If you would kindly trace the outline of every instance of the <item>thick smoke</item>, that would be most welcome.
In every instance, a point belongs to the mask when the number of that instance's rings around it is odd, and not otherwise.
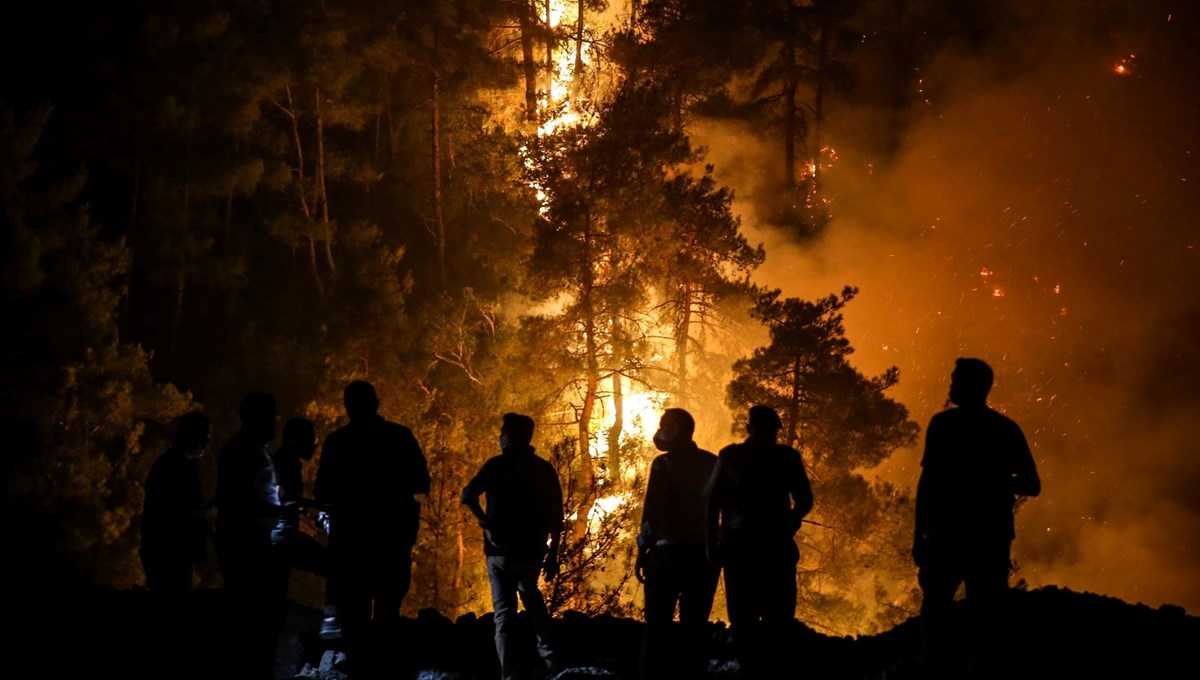
[[[1200,94],[1199,8],[1189,3],[1011,3],[976,45],[943,49],[922,59],[911,110],[865,109],[850,96],[830,104],[824,136],[840,158],[824,175],[834,217],[820,240],[802,245],[780,233],[755,227],[753,164],[776,149],[751,146],[738,130],[709,126],[703,130],[722,179],[738,189],[748,234],[769,249],[758,281],[810,299],[855,284],[862,292],[846,313],[857,366],[870,374],[898,365],[902,380],[893,393],[923,426],[945,403],[949,374],[956,356],[981,356],[997,370],[992,403],[1023,425],[1045,482],[1043,495],[1021,508],[1014,554],[1029,585],[1055,584],[1154,605],[1172,603],[1200,613],[1200,360],[1194,343],[1200,335]],[[915,487],[920,450],[901,451],[877,474]],[[861,50],[878,49],[866,35]]]

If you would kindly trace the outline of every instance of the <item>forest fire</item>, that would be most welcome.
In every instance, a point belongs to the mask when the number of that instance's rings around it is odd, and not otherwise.
[[[881,632],[917,613],[912,500],[925,425],[945,404],[949,370],[960,354],[984,357],[998,369],[993,404],[1024,426],[1046,481],[1046,501],[1020,508],[1016,581],[1077,586],[1132,599],[1200,607],[1195,405],[1196,354],[1190,349],[1200,315],[1193,218],[1198,211],[1197,12],[1117,0],[1092,13],[1080,5],[1003,0],[985,11],[945,11],[949,3],[721,3],[682,1],[383,2],[366,4],[206,3],[199,7],[135,0],[118,13],[105,6],[12,29],[0,109],[0,196],[4,204],[4,427],[19,453],[4,477],[14,511],[46,535],[26,537],[83,578],[127,588],[143,581],[137,546],[146,477],[182,415],[199,410],[212,419],[214,450],[197,463],[211,497],[219,444],[237,430],[240,397],[259,389],[277,395],[281,417],[309,418],[322,439],[344,423],[341,388],[359,378],[376,384],[386,417],[412,428],[436,481],[423,503],[415,578],[405,611],[484,612],[490,605],[482,537],[458,496],[473,471],[496,452],[497,419],[510,410],[534,417],[536,451],[557,467],[570,526],[552,608],[637,614],[641,604],[629,561],[663,409],[683,407],[697,418],[696,444],[714,452],[744,437],[747,408],[763,402],[783,414],[783,437],[810,467],[820,531],[801,529],[798,618],[826,632]],[[34,53],[68,54],[75,43],[89,46],[80,63],[48,62],[36,79],[16,71]],[[221,584],[215,558],[198,570],[198,587]]]

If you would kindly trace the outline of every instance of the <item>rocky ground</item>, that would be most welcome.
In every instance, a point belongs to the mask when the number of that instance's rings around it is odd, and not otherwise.
[[[226,653],[228,624],[222,617],[222,594],[219,590],[196,592],[184,617],[167,619],[156,613],[144,592],[80,586],[58,588],[46,593],[16,590],[7,637],[6,677],[228,678],[236,674]],[[1163,678],[1189,675],[1200,653],[1200,619],[1172,606],[1152,608],[1089,593],[1047,588],[1013,594],[1014,624],[1009,636],[1010,678]],[[491,616],[465,616],[453,621],[430,609],[376,634],[370,676],[432,680],[468,680],[498,677]],[[919,624],[914,618],[883,634],[853,638],[824,636],[798,623],[779,644],[785,662],[778,677],[837,680],[916,678]],[[569,612],[556,620],[555,632],[565,669],[559,680],[590,677],[634,678],[642,624],[638,621],[604,616],[588,617]],[[318,611],[293,605],[280,640],[275,677],[336,680],[367,675],[359,664],[344,668],[337,650],[317,638]],[[706,653],[711,678],[741,677],[725,627],[712,624]]]

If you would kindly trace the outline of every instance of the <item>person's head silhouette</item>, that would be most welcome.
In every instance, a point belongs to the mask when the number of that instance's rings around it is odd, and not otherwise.
[[[665,410],[660,419],[659,427],[653,437],[653,442],[660,451],[668,451],[677,446],[691,441],[694,435],[695,423],[693,416],[686,410],[678,408],[670,408]]]
[[[779,431],[782,428],[782,422],[776,410],[766,405],[757,405],[749,408],[747,430],[752,440],[775,442]]]
[[[958,358],[952,373],[949,394],[949,398],[952,403],[959,406],[981,406],[986,404],[987,396],[993,384],[994,374],[990,366],[982,360],[975,358]]]
[[[377,414],[380,403],[375,389],[371,383],[365,381],[357,380],[348,384],[344,391],[344,404],[348,417],[353,421],[371,417]]]
[[[311,460],[317,446],[316,432],[313,424],[310,420],[303,418],[291,418],[284,426],[282,436],[284,448],[303,460]]]
[[[277,414],[275,397],[267,393],[255,391],[246,395],[239,407],[239,414],[241,422],[241,431],[248,435],[257,443],[265,443],[275,438],[275,431]]]
[[[175,431],[173,441],[174,447],[190,459],[198,458],[204,454],[210,441],[211,427],[209,418],[198,412],[189,412],[181,417]]]
[[[499,438],[499,445],[502,450],[514,450],[528,446],[532,440],[535,426],[534,420],[526,415],[514,413],[505,413],[502,417],[502,423]]]

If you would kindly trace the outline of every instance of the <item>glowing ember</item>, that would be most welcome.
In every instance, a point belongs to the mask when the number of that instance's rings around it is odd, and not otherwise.
[[[1136,60],[1136,55],[1131,53],[1128,57],[1122,58],[1113,68],[1114,72],[1119,75],[1129,75],[1133,72]]]

